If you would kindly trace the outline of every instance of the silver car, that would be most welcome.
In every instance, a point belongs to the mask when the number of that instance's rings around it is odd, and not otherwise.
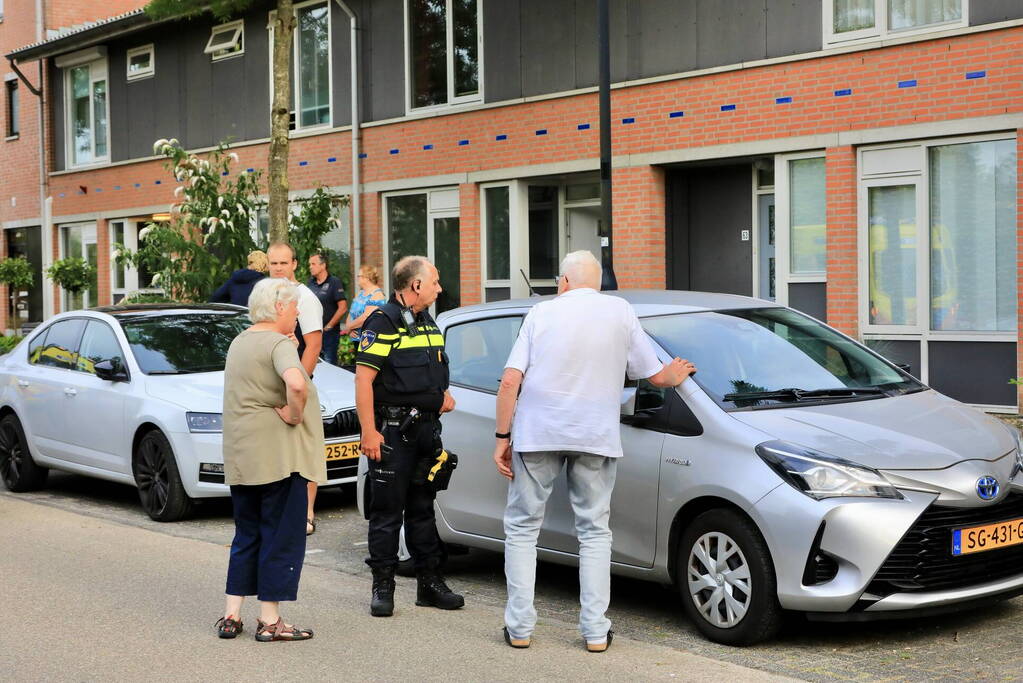
[[[710,640],[733,645],[753,644],[775,632],[786,609],[824,620],[860,620],[921,614],[970,607],[1023,594],[1023,482],[1019,433],[996,419],[934,391],[856,341],[795,310],[759,299],[709,293],[636,291],[617,294],[630,301],[663,360],[678,356],[693,360],[699,371],[676,390],[661,390],[643,381],[623,386],[621,425],[624,452],[612,501],[613,571],[620,575],[677,585],[685,612]],[[444,442],[460,459],[449,489],[437,497],[438,528],[445,543],[501,551],[507,485],[492,463],[496,388],[522,319],[538,298],[460,308],[438,317],[446,338],[456,410],[443,418]],[[575,565],[578,547],[563,474],[551,498],[539,539],[541,560]]]

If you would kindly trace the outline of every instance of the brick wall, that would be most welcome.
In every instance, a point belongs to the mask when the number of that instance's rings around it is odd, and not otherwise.
[[[460,189],[460,220],[459,224],[460,234],[460,278],[461,304],[465,305],[481,303],[482,299],[481,243],[480,238],[481,227],[479,189],[476,184],[461,184]],[[441,280],[443,285],[445,275],[441,272]]]
[[[827,240],[826,258],[827,280],[827,323],[852,337],[858,335],[857,217],[856,151],[850,146],[827,148],[826,153],[826,202]]]
[[[143,7],[147,4],[146,0],[104,0],[100,2],[93,0],[48,0],[45,4],[46,28],[58,30],[66,29],[86,22],[109,18],[131,10]],[[20,0],[26,4],[31,4],[34,8],[34,0]],[[26,44],[34,41],[28,40]]]
[[[666,283],[664,170],[658,167],[642,166],[614,170],[612,175],[613,229],[613,248],[615,272],[620,288],[664,288]],[[677,258],[685,257],[681,254],[672,255]]]

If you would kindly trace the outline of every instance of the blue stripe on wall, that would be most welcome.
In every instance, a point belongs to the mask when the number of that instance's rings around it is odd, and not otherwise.
[[[898,83],[898,88],[902,89],[903,88],[913,88],[917,86],[917,80],[913,79],[908,80],[900,81]]]
[[[669,118],[681,118],[685,115],[683,111],[674,111],[669,113]]]
[[[834,96],[837,97],[849,96],[853,93],[852,89],[842,89],[834,91]]]
[[[969,80],[975,79],[986,78],[986,71],[979,71],[967,72],[964,77]]]
[[[778,97],[774,100],[776,104],[785,104],[792,103],[792,96],[785,96],[783,97]]]
[[[735,104],[728,104],[726,105],[721,105],[720,109],[722,112],[729,111],[733,111],[737,108]]]
[[[587,123],[582,123],[577,125],[577,130],[588,130],[591,128],[591,124]]]
[[[508,136],[505,134],[499,134],[495,136],[495,140],[498,141],[502,141],[507,140]]]

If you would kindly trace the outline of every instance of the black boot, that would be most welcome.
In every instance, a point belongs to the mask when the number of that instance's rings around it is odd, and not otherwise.
[[[394,608],[394,597],[395,583],[394,579],[395,567],[389,567],[372,569],[373,578],[371,603],[370,608],[371,615],[379,617],[392,616]]]
[[[416,604],[420,606],[434,606],[441,609],[450,610],[458,609],[464,606],[464,600],[463,596],[455,593],[448,587],[439,572],[435,570],[425,570],[417,574],[417,597]]]

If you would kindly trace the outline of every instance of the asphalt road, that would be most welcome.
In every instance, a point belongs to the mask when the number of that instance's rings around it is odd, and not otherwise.
[[[698,678],[717,664],[744,667],[707,674],[749,681],[761,672],[809,680],[978,681],[1023,680],[1023,597],[986,610],[933,618],[864,624],[811,624],[795,618],[772,642],[741,650],[706,642],[684,616],[674,589],[638,581],[614,579],[611,613],[617,636],[607,658],[583,654],[576,629],[578,589],[574,569],[543,564],[538,571],[537,606],[541,621],[525,669],[499,638],[504,591],[501,555],[480,551],[451,558],[447,572],[450,585],[466,595],[466,612],[454,615],[414,606],[414,579],[399,579],[396,616],[388,621],[366,616],[370,577],[365,566],[365,524],[355,507],[353,487],[321,491],[317,506],[319,529],[309,540],[306,572],[294,619],[321,630],[312,648],[324,647],[336,678],[437,678],[505,680],[548,678]],[[196,652],[183,678],[207,677],[203,657],[219,657],[211,625],[219,615],[226,547],[234,532],[227,500],[206,501],[191,520],[174,524],[152,523],[139,508],[134,488],[53,472],[48,489],[34,494],[11,494],[0,488],[0,575],[8,627],[0,630],[0,652],[20,652],[18,661],[29,679],[50,678],[49,671],[63,672],[57,678],[94,678],[79,668],[31,669],[43,655],[23,644],[25,633],[39,634],[35,641],[50,642],[49,629],[74,642],[102,643],[103,652],[136,652],[163,659],[175,652]],[[104,573],[113,595],[99,594],[104,607],[120,603],[126,623],[90,619],[80,597],[82,566]],[[394,660],[399,668],[378,672],[380,653],[371,654],[376,640],[409,648],[409,656]],[[24,595],[58,595],[52,609],[33,612]],[[107,657],[89,659],[76,648],[63,654],[67,666],[86,660],[110,665]],[[76,513],[55,530],[47,508]],[[26,570],[45,565],[44,581],[24,585]],[[120,631],[142,628],[128,649],[118,645]],[[325,669],[301,669],[302,658],[295,658],[297,670],[314,679],[328,677]],[[248,671],[249,659],[231,659],[232,678]],[[438,641],[455,648],[450,657],[435,653]],[[291,678],[291,670],[277,666],[269,678]],[[140,670],[126,664],[111,675],[133,674]],[[256,643],[247,639],[242,649],[256,657]],[[445,634],[437,639],[422,638],[423,629]],[[312,644],[274,644],[289,651]],[[30,621],[48,615],[52,624]],[[54,536],[61,528],[72,537]],[[122,561],[127,547],[131,561]]]

